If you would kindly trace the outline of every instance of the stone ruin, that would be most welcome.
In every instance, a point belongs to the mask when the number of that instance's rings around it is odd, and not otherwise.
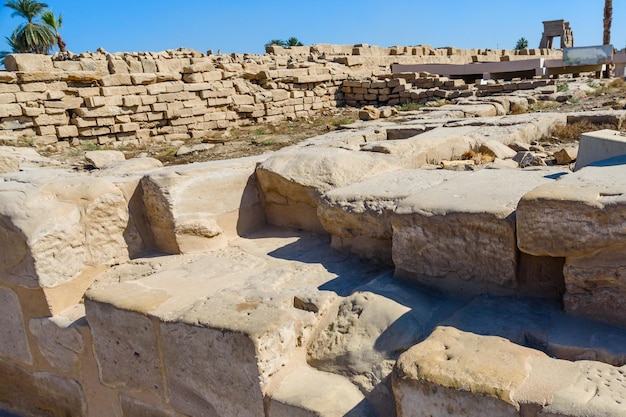
[[[0,361],[0,407],[27,416],[267,416],[622,416],[626,414],[626,315],[623,310],[626,234],[623,226],[626,184],[626,142],[617,130],[588,133],[579,150],[559,149],[551,162],[536,141],[549,136],[556,126],[584,120],[624,128],[626,110],[575,113],[525,112],[532,101],[557,89],[555,85],[529,90],[458,98],[453,105],[432,106],[387,119],[356,123],[275,152],[248,158],[165,167],[154,158],[127,158],[113,150],[86,153],[95,169],[83,172],[39,155],[34,148],[0,147]],[[492,162],[478,165],[458,157],[470,151],[489,156]]]
[[[547,48],[551,49],[554,48],[554,38],[559,37],[560,39],[560,49],[574,47],[574,39],[573,32],[570,26],[570,23],[562,20],[543,21],[544,29],[540,43],[539,48]]]

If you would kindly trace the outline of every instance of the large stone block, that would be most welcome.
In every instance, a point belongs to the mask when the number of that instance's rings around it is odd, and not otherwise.
[[[224,245],[229,239],[254,230],[264,224],[265,220],[254,175],[255,165],[266,157],[251,157],[239,159],[165,168],[147,175],[142,181],[143,199],[151,227],[159,248],[168,253],[176,253],[202,251],[208,248]]]
[[[556,171],[483,170],[478,172],[465,174],[410,196],[401,202],[392,218],[393,232],[393,257],[397,276],[442,290],[468,294],[488,292],[499,293],[512,293],[518,290],[519,284],[517,277],[519,265],[519,258],[516,243],[515,212],[519,199],[539,184],[552,183]]]
[[[347,250],[367,259],[376,259],[391,264],[392,223],[391,217],[400,201],[412,194],[438,184],[460,173],[447,170],[398,170],[376,176],[354,184],[332,190],[322,195],[318,209],[318,216],[324,228],[332,237],[332,247]]]
[[[308,147],[277,153],[258,166],[257,175],[263,195],[268,222],[275,225],[301,228],[307,230],[325,232],[317,216],[317,209],[321,195],[335,188],[346,186],[372,176],[400,168],[400,166],[394,165],[394,159],[383,155],[320,147]]]
[[[557,181],[549,184],[544,184],[529,192],[520,200],[517,211],[518,245],[521,251],[537,256],[576,257],[588,254],[599,249],[626,244],[626,231],[623,227],[623,213],[626,201],[626,158],[622,156],[586,167],[577,172],[563,176]]]
[[[107,180],[80,176],[70,176],[54,171],[26,171],[4,177],[5,181],[0,184],[0,245],[0,280],[23,287],[43,289],[51,312],[58,312],[77,303],[93,278],[93,272],[98,268],[128,260],[128,251],[123,234],[128,222],[128,207],[121,190]]]
[[[42,54],[10,54],[5,57],[4,65],[6,69],[13,72],[51,72],[55,71],[51,56]]]
[[[575,257],[568,257],[565,263],[564,273],[566,292],[563,298],[565,310],[569,313],[594,319],[609,322],[626,328],[626,244],[619,246],[609,247],[591,252],[586,255]]]

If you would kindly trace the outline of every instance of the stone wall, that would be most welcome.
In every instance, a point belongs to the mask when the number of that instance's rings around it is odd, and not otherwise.
[[[391,63],[460,63],[509,60],[540,55],[553,57],[559,51],[537,50],[524,51],[460,50],[455,48],[405,47],[384,48],[368,46],[315,45],[291,48],[269,47],[267,55],[206,55],[195,51],[181,50],[152,53],[123,53],[111,54],[101,51],[60,58],[40,55],[8,55],[5,65],[8,70],[0,72],[0,143],[12,144],[21,138],[38,145],[54,144],[65,146],[87,143],[112,146],[200,138],[213,130],[306,117],[343,105],[388,104],[451,97],[468,88],[457,80],[444,80],[437,77],[413,78],[411,88],[452,90],[457,92],[441,96],[431,91],[416,96],[406,93],[409,83],[401,79],[383,80],[391,75]],[[376,75],[375,88],[379,89],[373,94],[366,85]]]

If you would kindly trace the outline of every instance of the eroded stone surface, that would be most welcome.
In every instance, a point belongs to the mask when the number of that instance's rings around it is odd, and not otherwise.
[[[602,248],[623,245],[626,241],[626,230],[622,227],[623,211],[626,200],[626,165],[622,165],[623,158],[614,160],[608,160],[605,166],[588,166],[575,173],[564,175],[557,181],[539,186],[526,194],[520,201],[517,211],[518,246],[524,252],[538,256],[575,257],[587,254]]]
[[[270,398],[268,417],[372,417],[376,415],[368,405],[360,391],[345,378],[336,374],[319,371],[306,367],[302,367],[282,380],[280,385]]]
[[[514,215],[518,201],[527,192],[542,183],[552,182],[554,172],[538,171],[483,170],[475,173],[463,175],[410,196],[401,202],[392,218],[393,230],[393,259],[399,276],[437,288],[460,293],[480,293],[484,291],[509,292],[517,288],[518,259]]]
[[[339,249],[345,249],[367,259],[377,259],[391,264],[391,244],[392,234],[391,217],[399,202],[411,194],[438,184],[459,174],[450,171],[438,170],[398,170],[387,173],[344,187],[331,190],[322,196],[317,212],[324,229],[332,235],[332,246]]]
[[[158,247],[163,251],[171,254],[203,251],[214,247],[225,246],[229,238],[254,230],[265,222],[259,198],[256,182],[253,176],[256,164],[266,158],[262,156],[225,161],[170,167],[153,172],[142,179],[143,199],[151,227]]]
[[[317,216],[317,207],[322,194],[333,189],[346,186],[372,176],[402,167],[395,164],[394,159],[387,156],[337,149],[309,147],[305,148],[278,152],[259,165],[257,175],[263,195],[268,222],[273,225],[302,228],[306,230],[323,232],[324,230]]]

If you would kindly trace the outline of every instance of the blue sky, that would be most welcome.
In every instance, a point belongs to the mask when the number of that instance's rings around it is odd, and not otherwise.
[[[513,48],[520,37],[528,38],[531,48],[539,45],[544,20],[564,19],[570,22],[574,33],[576,47],[602,44],[602,23],[604,0],[481,0],[410,0],[406,1],[352,0],[281,1],[275,0],[187,0],[178,2],[159,0],[48,0],[47,4],[54,12],[63,14],[64,22],[61,32],[69,50],[76,53],[95,50],[101,47],[110,52],[131,51],[159,51],[184,47],[201,51],[262,53],[264,44],[271,39],[284,39],[294,36],[306,44],[322,43],[345,44],[365,43],[382,46],[427,44],[435,47],[452,46],[463,48]],[[626,0],[615,0],[611,40],[617,49],[626,48]],[[5,7],[2,0],[0,8],[0,50],[9,49],[4,40],[22,20],[11,17],[11,10]]]

